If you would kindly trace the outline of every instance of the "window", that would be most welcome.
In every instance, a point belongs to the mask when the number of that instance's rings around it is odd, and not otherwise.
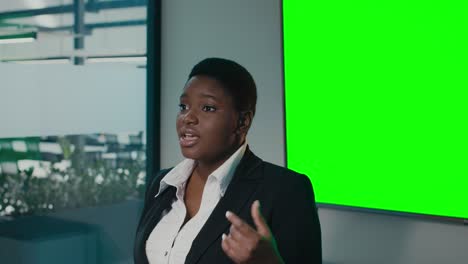
[[[0,242],[0,248],[15,248],[8,251],[0,250],[0,263],[99,263],[131,263],[133,239],[141,206],[141,197],[144,191],[146,172],[146,31],[147,1],[135,0],[21,0],[3,0],[0,4]]]

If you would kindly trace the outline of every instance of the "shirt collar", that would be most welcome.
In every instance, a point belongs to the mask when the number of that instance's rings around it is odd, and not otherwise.
[[[221,196],[223,196],[234,175],[234,173],[242,158],[246,150],[247,144],[245,141],[244,143],[235,153],[231,155],[229,159],[227,160],[208,177],[215,177],[219,184]]]
[[[219,184],[221,196],[223,196],[228,186],[231,181],[235,171],[241,160],[246,150],[247,142],[244,142],[244,144],[226,160],[223,164],[210,174],[208,178],[213,177],[215,178],[217,183]],[[193,170],[195,165],[195,161],[191,159],[185,159],[175,166],[161,181],[159,190],[155,197],[156,197],[169,186],[175,186],[178,190],[185,187],[185,184],[190,176]]]

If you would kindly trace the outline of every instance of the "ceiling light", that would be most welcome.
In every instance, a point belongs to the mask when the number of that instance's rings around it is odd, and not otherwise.
[[[68,57],[49,57],[47,58],[43,58],[23,59],[2,60],[2,62],[20,64],[69,64],[70,62],[70,58]]]
[[[88,57],[86,61],[89,63],[112,63],[116,62],[135,63],[144,63],[148,60],[147,59],[146,55],[139,55],[133,56],[106,56],[96,57],[98,56],[92,57]]]
[[[28,33],[15,34],[7,35],[0,35],[0,44],[23,43],[32,42],[36,40],[37,36],[37,33],[35,32],[30,32]]]

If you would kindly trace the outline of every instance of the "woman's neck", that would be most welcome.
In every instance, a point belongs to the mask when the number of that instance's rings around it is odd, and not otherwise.
[[[235,146],[228,151],[223,155],[221,159],[218,159],[214,161],[205,161],[197,160],[196,162],[196,166],[194,170],[194,174],[192,175],[195,175],[205,182],[210,174],[218,168],[237,151],[243,144],[243,143]]]

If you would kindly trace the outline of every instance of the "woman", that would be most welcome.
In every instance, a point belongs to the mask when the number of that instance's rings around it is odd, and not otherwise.
[[[251,152],[245,140],[255,114],[257,94],[254,80],[247,70],[233,61],[217,58],[207,58],[193,67],[180,99],[180,109],[176,124],[181,151],[186,159],[173,168],[160,171],[148,184],[143,212],[138,226],[134,251],[135,263],[217,263],[321,263],[321,231],[311,183],[305,175],[265,162]]]

